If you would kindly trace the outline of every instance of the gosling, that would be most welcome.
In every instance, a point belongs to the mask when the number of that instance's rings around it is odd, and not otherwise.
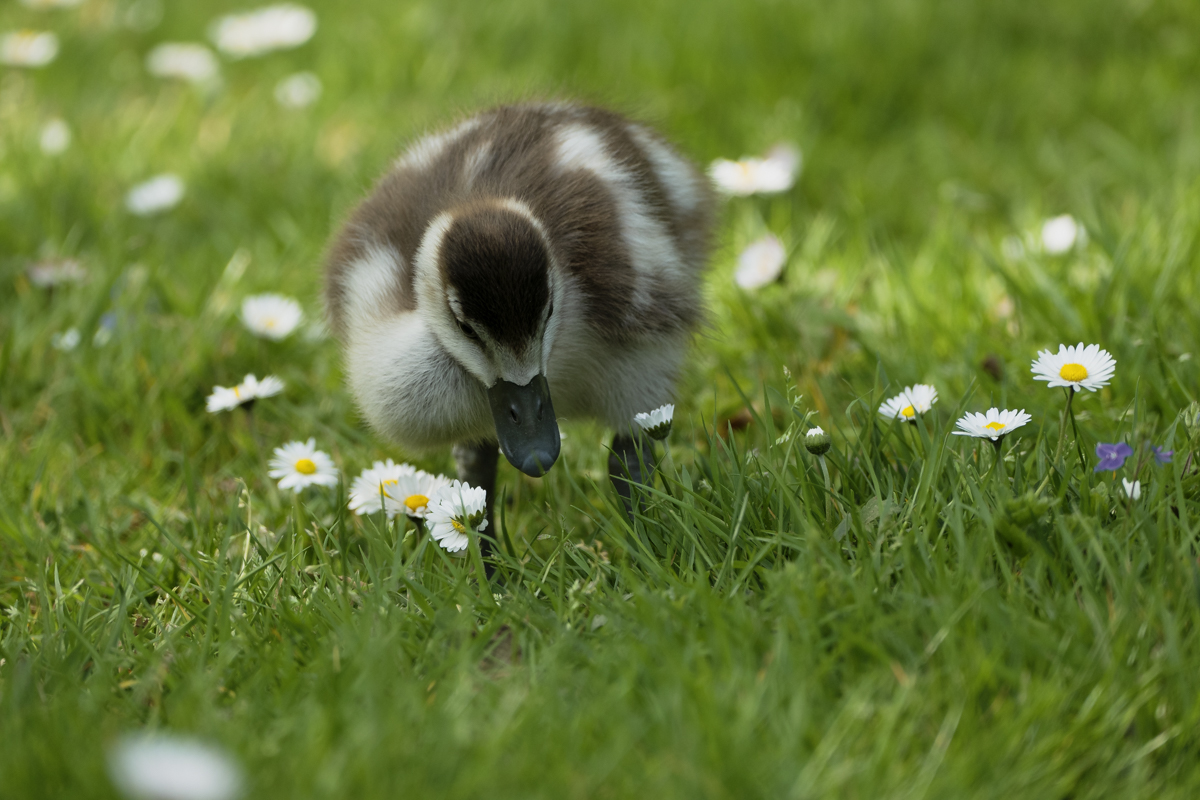
[[[561,451],[558,419],[595,418],[615,430],[608,473],[627,509],[631,509],[631,482],[645,483],[653,466],[640,434],[632,430],[633,415],[671,402],[681,364],[702,314],[701,277],[707,258],[712,212],[711,190],[702,174],[653,130],[611,111],[565,103],[499,106],[415,142],[393,165],[343,225],[328,252],[325,293],[331,327],[342,344],[348,382],[363,416],[378,433],[413,452],[452,446],[459,478],[486,490],[491,518],[499,449],[520,472],[539,477],[552,467]]]

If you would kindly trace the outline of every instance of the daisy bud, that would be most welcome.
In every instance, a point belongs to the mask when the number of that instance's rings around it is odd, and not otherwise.
[[[814,455],[821,456],[828,452],[831,446],[831,437],[819,427],[814,427],[806,432],[805,441],[805,445],[807,450]]]
[[[634,418],[634,422],[651,437],[658,440],[666,439],[670,432],[673,419],[674,404],[669,404],[660,407],[648,413],[637,413]]]

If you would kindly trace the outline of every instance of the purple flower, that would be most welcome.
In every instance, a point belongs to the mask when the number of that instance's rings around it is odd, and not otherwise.
[[[1172,462],[1173,452],[1175,451],[1165,451],[1162,447],[1156,446],[1152,446],[1151,448],[1155,458],[1159,465],[1164,465]]]
[[[1116,444],[1098,443],[1096,447],[1096,453],[1100,460],[1094,471],[1114,471],[1119,469],[1123,466],[1126,459],[1133,454],[1133,449],[1127,443],[1121,442]]]

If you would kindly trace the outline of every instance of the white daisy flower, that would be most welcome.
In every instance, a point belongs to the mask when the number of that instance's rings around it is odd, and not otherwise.
[[[124,736],[109,753],[108,766],[113,783],[122,795],[133,800],[231,800],[241,795],[243,781],[241,772],[237,765],[224,751],[196,740],[159,733]]]
[[[786,191],[792,187],[801,164],[800,151],[792,145],[782,144],[774,147],[765,158],[745,157],[737,161],[718,159],[710,164],[709,175],[718,188],[726,194],[744,196],[760,193],[776,193]]]
[[[384,500],[384,505],[390,517],[402,513],[413,519],[427,519],[431,510],[431,499],[441,490],[451,484],[451,480],[445,476],[432,474],[418,469],[413,473],[400,478],[395,486],[390,488]]]
[[[294,48],[307,42],[314,35],[317,25],[316,15],[311,9],[295,4],[285,3],[260,8],[249,12],[224,16],[215,21],[210,29],[210,37],[222,53],[233,58],[252,57],[276,50]]]
[[[918,384],[904,388],[903,392],[881,404],[879,411],[881,415],[890,419],[898,419],[909,422],[915,422],[917,415],[922,415],[928,412],[937,401],[938,397],[936,388],[930,385]]]
[[[38,262],[27,267],[26,273],[30,281],[39,288],[52,288],[61,284],[82,282],[85,278],[86,272],[77,259],[57,259]]]
[[[1047,381],[1047,387],[1071,387],[1075,392],[1085,388],[1093,392],[1109,383],[1115,371],[1115,361],[1108,352],[1096,344],[1084,346],[1081,342],[1075,346],[1070,347],[1060,344],[1059,352],[1055,354],[1048,350],[1039,351],[1038,358],[1033,361],[1031,367],[1035,380]]]
[[[127,194],[125,200],[126,209],[138,216],[149,216],[173,208],[182,200],[185,190],[184,182],[177,175],[166,173],[154,177],[132,188]]]
[[[294,299],[273,293],[245,297],[242,305],[241,316],[244,325],[255,335],[277,341],[284,339],[299,325],[303,317],[301,306]]]
[[[1041,237],[1044,250],[1051,254],[1062,254],[1073,248],[1082,229],[1070,214],[1048,219],[1042,224]]]
[[[51,346],[56,349],[64,352],[73,350],[77,347],[81,340],[81,334],[77,328],[72,327],[63,332],[53,334],[51,338]]]
[[[1141,490],[1141,486],[1140,481],[1133,481],[1123,478],[1122,483],[1124,491],[1127,497],[1132,500],[1136,500],[1140,498]]]
[[[250,404],[258,399],[274,396],[282,392],[285,386],[284,382],[276,376],[268,376],[260,381],[252,374],[248,374],[238,386],[228,388],[220,386],[215,386],[213,392],[207,399],[207,409],[211,414],[231,409],[244,404]]]
[[[1013,431],[1029,422],[1032,417],[1023,410],[1019,411],[1007,410],[1001,411],[996,408],[991,408],[984,414],[969,412],[957,421],[957,427],[961,429],[952,432],[956,435],[966,435],[978,438],[987,438],[994,442],[999,440]]]
[[[739,256],[737,269],[735,273],[735,281],[739,287],[749,290],[757,289],[773,282],[779,277],[786,260],[786,252],[784,246],[777,237],[769,234],[748,245]]]
[[[358,515],[377,513],[384,508],[383,498],[388,497],[401,478],[416,473],[416,468],[408,464],[396,464],[392,459],[385,461],[375,461],[372,467],[364,470],[353,482],[351,486],[348,507]],[[389,509],[387,517],[392,518],[395,512]]]
[[[634,422],[652,438],[661,440],[667,438],[671,429],[673,418],[674,404],[667,404],[648,413],[640,412],[634,415]]]
[[[157,77],[183,80],[196,84],[206,83],[215,79],[219,71],[219,66],[216,56],[208,47],[195,43],[163,43],[151,50],[146,59],[147,70]]]
[[[296,109],[307,107],[318,99],[322,91],[322,86],[318,77],[313,72],[300,72],[288,76],[279,81],[275,87],[274,94],[277,103],[285,108]]]
[[[460,552],[468,546],[468,530],[482,531],[487,528],[486,511],[486,493],[484,489],[471,486],[455,479],[437,491],[429,500],[430,536],[449,552]]]
[[[72,137],[70,128],[65,121],[60,118],[53,118],[45,123],[42,127],[39,136],[39,146],[42,152],[47,155],[59,155],[69,147]]]
[[[274,456],[270,462],[269,476],[278,480],[278,485],[281,490],[290,489],[297,493],[311,485],[333,486],[338,483],[338,471],[329,455],[315,448],[315,440],[311,438],[305,442],[294,441],[274,449]]]
[[[0,37],[0,63],[10,66],[33,68],[43,67],[53,61],[58,54],[59,46],[58,38],[54,33],[28,30],[7,33]]]

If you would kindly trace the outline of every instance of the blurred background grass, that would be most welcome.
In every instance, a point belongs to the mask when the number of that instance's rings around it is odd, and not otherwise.
[[[789,367],[806,402],[840,427],[858,395],[923,380],[937,383],[947,407],[1009,404],[1053,421],[1060,399],[1032,383],[1026,370],[1037,348],[1099,340],[1120,364],[1112,390],[1090,399],[1082,417],[1093,438],[1156,436],[1196,394],[1196,232],[1200,227],[1200,6],[1187,0],[776,2],[314,2],[319,31],[302,48],[222,64],[220,85],[206,90],[149,76],[144,57],[160,41],[204,41],[211,19],[244,4],[88,0],[75,10],[36,11],[12,1],[0,7],[0,28],[56,31],[62,52],[46,69],[0,71],[0,601],[8,741],[22,740],[4,767],[48,796],[104,796],[95,730],[106,734],[149,720],[240,742],[261,778],[312,796],[386,795],[400,785],[466,797],[490,787],[501,796],[626,795],[638,786],[672,796],[820,796],[820,785],[856,796],[1030,793],[1024,796],[1167,795],[1179,773],[1129,765],[1108,783],[1087,776],[1130,730],[1119,713],[1098,723],[1082,705],[1096,683],[1086,666],[1104,637],[1082,644],[1089,621],[1063,586],[1046,589],[1061,621],[1042,619],[1038,601],[985,600],[973,629],[919,698],[902,666],[919,670],[928,639],[988,582],[978,575],[897,589],[886,568],[869,581],[827,552],[773,569],[766,601],[727,600],[634,569],[642,606],[613,612],[627,586],[599,589],[617,634],[588,639],[566,598],[551,608],[527,598],[480,628],[442,616],[435,626],[311,608],[293,619],[287,646],[222,639],[170,643],[177,664],[154,699],[88,684],[89,658],[138,675],[165,667],[159,655],[103,651],[99,616],[57,629],[57,655],[41,599],[61,566],[70,606],[91,590],[108,610],[137,578],[94,552],[166,548],[150,518],[208,553],[229,528],[242,477],[272,530],[286,530],[290,503],[265,478],[265,449],[312,434],[351,475],[377,457],[402,457],[363,428],[344,389],[334,343],[302,333],[279,345],[254,341],[233,316],[242,295],[263,290],[292,294],[319,318],[320,260],[328,235],[408,140],[483,106],[522,98],[567,97],[609,105],[654,124],[701,164],[793,141],[804,151],[803,175],[789,194],[726,204],[708,286],[713,322],[698,343],[676,420],[678,459],[714,446],[701,425],[751,422],[736,382],[755,396]],[[606,497],[599,429],[570,425],[561,469],[539,484],[504,468],[514,530],[588,539],[604,525],[592,505]],[[278,373],[290,383],[285,397],[258,405],[256,432],[239,416],[204,415],[204,395],[250,371]],[[783,280],[754,294],[735,289],[730,274],[740,247],[769,229],[790,247]],[[189,190],[178,208],[152,219],[129,216],[122,203],[129,187],[164,170],[181,174]],[[978,745],[959,735],[940,779],[933,758],[957,694],[1013,712],[977,720]],[[502,621],[520,631],[529,673],[479,673],[479,648]],[[1064,212],[1086,224],[1089,243],[1059,258],[1037,252],[1041,220]],[[90,279],[49,293],[29,285],[26,266],[49,257],[80,258]],[[282,110],[272,98],[277,81],[299,69],[316,72],[325,90],[311,108]],[[74,142],[56,158],[41,153],[38,132],[54,116],[68,122]],[[460,692],[426,706],[430,676],[451,676]],[[75,352],[54,351],[51,336],[74,325],[84,336]],[[1155,601],[1169,605],[1192,590],[1183,570]],[[1135,694],[1144,674],[1110,674],[1110,692]],[[91,335],[108,312],[118,321],[111,343],[94,348]],[[216,689],[242,680],[258,694],[240,704]],[[356,653],[355,684],[339,683],[337,664]],[[335,500],[313,497],[313,515],[331,524]],[[1135,626],[1104,639],[1103,650],[1140,639]],[[805,656],[768,670],[782,643]],[[233,730],[275,725],[257,746]],[[762,447],[766,433],[751,423],[741,444]],[[398,762],[415,776],[398,784],[385,767]],[[420,464],[448,470],[448,457],[433,455]],[[1188,704],[1182,677],[1172,714]],[[1154,738],[1142,727],[1129,747]]]

